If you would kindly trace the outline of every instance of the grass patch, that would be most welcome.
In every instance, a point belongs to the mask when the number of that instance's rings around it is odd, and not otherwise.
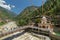
[[[60,32],[55,32],[57,36],[60,36]]]
[[[6,23],[4,23],[4,22],[0,22],[0,26]]]

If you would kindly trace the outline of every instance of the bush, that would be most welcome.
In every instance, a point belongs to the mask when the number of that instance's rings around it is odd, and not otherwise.
[[[6,24],[4,22],[0,22],[0,25]]]
[[[26,20],[20,19],[22,20],[19,20],[17,24],[18,26],[22,26],[27,24]]]

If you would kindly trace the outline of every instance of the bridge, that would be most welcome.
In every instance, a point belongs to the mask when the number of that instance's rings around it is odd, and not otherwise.
[[[42,28],[34,26],[23,26],[25,27],[21,27],[18,29],[23,30],[28,28],[35,29],[46,31],[50,31],[50,29]]]
[[[25,30],[26,32],[26,29],[29,33],[29,30],[35,33],[41,34],[47,36],[51,37],[53,40],[53,38],[56,39],[60,37],[54,35],[51,33],[50,32],[50,31],[51,30],[42,28],[29,26],[25,26],[23,27],[17,28],[17,29],[9,33],[6,33],[0,34],[0,37],[5,37],[3,36],[9,35],[18,31]]]
[[[44,30],[45,32],[45,34],[49,34],[47,33],[46,32],[50,32],[50,29],[47,29],[34,26],[22,26],[24,27],[20,27],[16,29],[13,31],[5,33],[0,34],[0,38],[1,37],[14,33],[18,31],[24,30],[28,29],[26,30],[30,30],[33,31],[38,32],[39,29],[39,31],[43,31],[44,34]],[[40,33],[40,32],[39,32],[39,33]],[[41,33],[42,33],[42,32],[41,32]]]

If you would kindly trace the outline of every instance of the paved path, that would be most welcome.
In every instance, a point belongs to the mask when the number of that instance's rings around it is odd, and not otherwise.
[[[24,31],[20,33],[20,32],[17,32],[7,37],[8,36],[2,38],[2,40],[44,40],[44,38],[45,38],[45,40],[50,40],[49,37],[43,35],[38,35],[38,34],[33,33],[34,35],[31,34],[32,34]],[[39,37],[34,36],[34,35],[40,36]],[[45,38],[46,37],[46,38]]]
[[[33,36],[29,33],[26,33],[12,40],[39,40],[41,39]]]
[[[46,36],[42,35],[38,35],[36,34],[32,35],[32,34],[27,32],[27,33],[24,34],[18,37],[13,39],[14,40],[44,40],[45,37],[45,40],[50,40],[50,38]],[[40,37],[33,36],[36,35]]]

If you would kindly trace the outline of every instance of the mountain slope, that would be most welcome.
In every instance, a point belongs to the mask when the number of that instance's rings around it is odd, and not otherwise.
[[[8,18],[9,19],[14,17],[15,15],[16,14],[12,12],[1,7],[0,8],[0,18]]]
[[[12,21],[14,19],[15,15],[16,14],[12,12],[1,7],[0,8],[0,25],[2,25],[8,22],[8,21]]]
[[[22,26],[22,22],[24,26],[26,24],[30,21],[28,20],[34,15],[30,15],[34,13],[33,12],[39,7],[35,6],[30,6],[26,8],[16,17],[18,23],[19,22]]]
[[[39,8],[36,6],[30,6],[26,8],[17,16],[18,20],[20,18],[24,18],[24,16],[29,16],[34,10],[35,12],[35,9]]]
[[[43,6],[43,13],[42,12],[42,6],[36,8],[31,6],[32,7],[28,7],[24,10],[16,17],[18,21],[19,26],[20,25],[22,24],[25,25],[23,24],[28,24],[30,19],[32,22],[31,18],[33,17],[33,18],[37,16],[42,16],[43,14],[49,16],[50,17],[52,18],[52,22],[55,23],[59,23],[60,25],[60,20],[59,22],[60,19],[56,17],[60,15],[60,5],[59,7],[60,3],[60,0],[47,0]],[[38,21],[40,19],[35,19]],[[37,21],[33,20],[34,21],[36,22]],[[36,9],[38,10],[35,10]],[[33,12],[33,10],[34,10],[34,11]],[[22,20],[23,20],[23,21],[22,22]],[[24,23],[24,22],[25,22],[26,23]]]

